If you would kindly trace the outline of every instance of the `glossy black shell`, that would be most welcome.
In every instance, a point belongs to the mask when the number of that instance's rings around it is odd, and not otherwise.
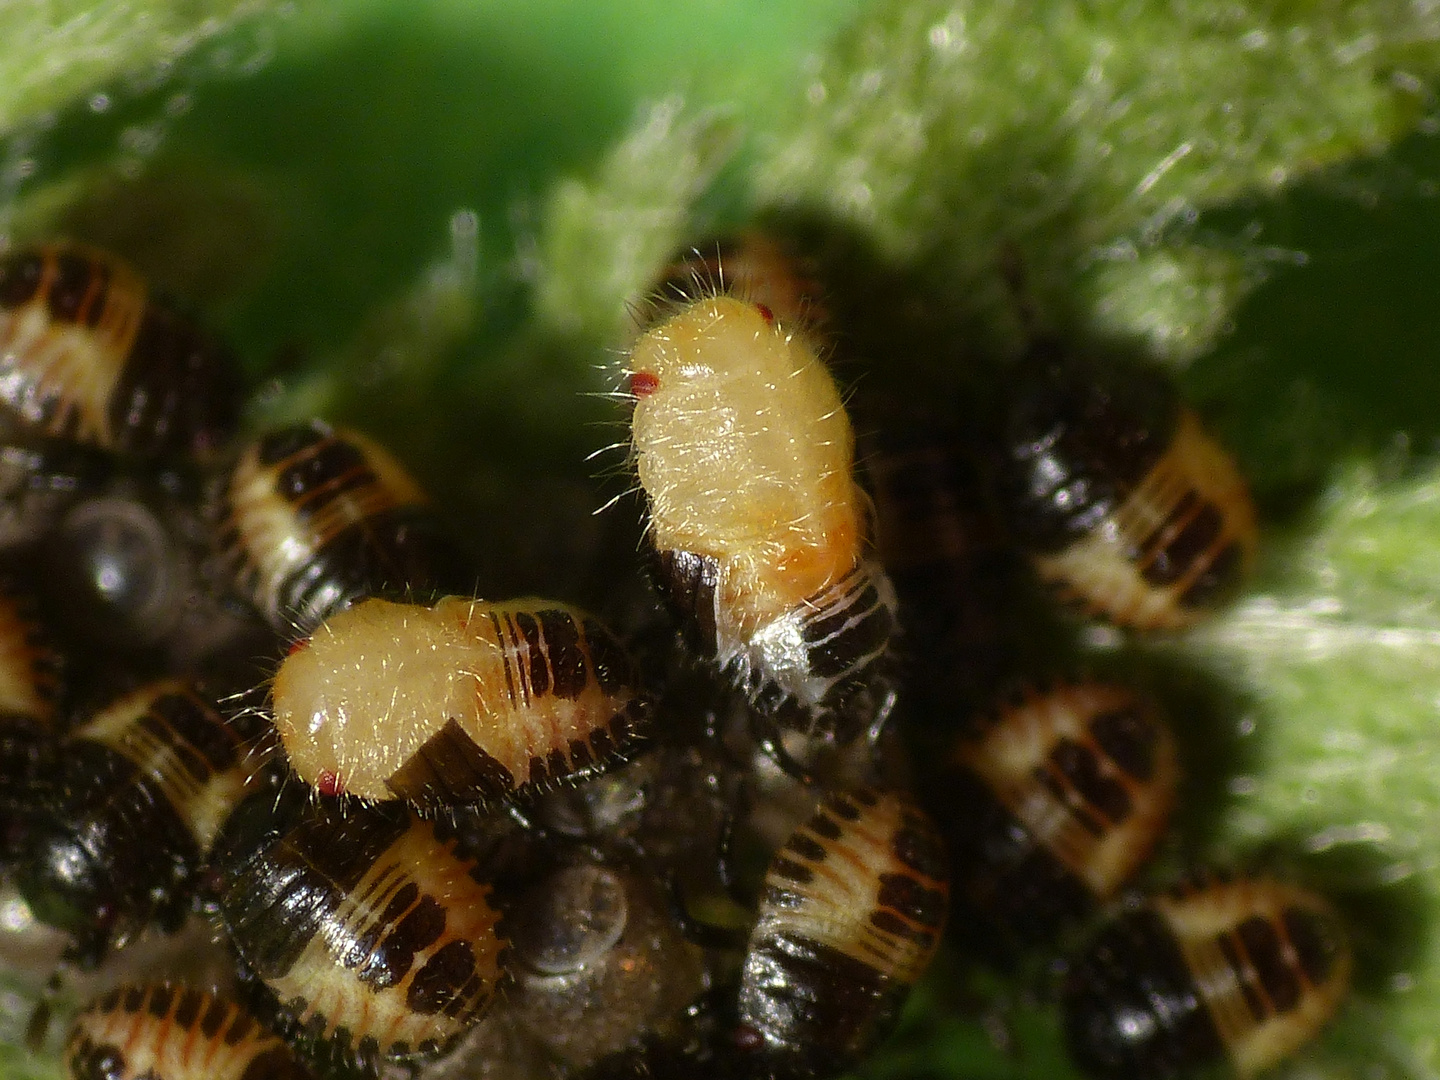
[[[1333,1013],[1348,989],[1352,960],[1345,930],[1326,903],[1301,889],[1264,881],[1202,876],[1112,920],[1071,967],[1062,991],[1063,1029],[1072,1060],[1086,1074],[1100,1080],[1166,1080],[1227,1059],[1236,1072],[1247,1076],[1273,1065],[1315,1035]]]
[[[1029,362],[1029,368],[1010,407],[1005,433],[999,487],[1015,535],[1026,547],[1041,553],[1057,552],[1090,532],[1114,511],[1169,447],[1180,413],[1180,401],[1173,387],[1158,373],[1139,368],[1112,367],[1056,358],[1043,348]]]
[[[176,805],[174,791],[198,792],[220,774],[242,787],[252,766],[242,733],[202,698],[177,688],[161,690],[130,726],[126,741],[137,749],[123,754],[114,744],[85,736],[85,728],[60,746],[59,761],[40,782],[40,794],[25,824],[16,877],[19,889],[40,920],[70,933],[75,941],[74,955],[84,965],[99,962],[114,938],[152,923],[175,930],[189,911],[205,851],[194,821],[184,816],[198,804]],[[135,759],[142,754],[149,760],[144,767]]]
[[[959,935],[993,962],[1013,960],[1015,946],[1051,941],[1062,928],[1093,913],[1096,901],[1083,882],[1031,833],[976,774],[967,769],[957,769],[944,775],[943,792],[930,799],[949,841],[958,902],[966,903],[966,917],[954,920]]]
[[[1105,929],[1073,967],[1065,987],[1065,1035],[1072,1058],[1080,1069],[1091,1076],[1130,1080],[1171,1077],[1223,1058],[1225,1047],[1175,939],[1161,915],[1150,908],[1123,915]]]

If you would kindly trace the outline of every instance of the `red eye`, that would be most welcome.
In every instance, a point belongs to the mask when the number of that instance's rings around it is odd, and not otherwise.
[[[651,373],[643,372],[636,372],[630,376],[629,384],[631,393],[638,398],[645,397],[651,394],[658,388],[659,380],[657,376]]]
[[[336,796],[344,793],[345,787],[338,775],[328,770],[321,770],[316,779],[315,787],[321,794],[329,796]]]
[[[303,638],[292,643],[288,648],[287,655],[293,655],[309,646],[309,638]]]
[[[775,317],[771,309],[766,304],[756,303],[755,306],[767,324],[773,324]]]
[[[741,1023],[732,1031],[731,1036],[734,1044],[739,1050],[752,1053],[761,1050],[764,1046],[764,1036],[752,1026]]]

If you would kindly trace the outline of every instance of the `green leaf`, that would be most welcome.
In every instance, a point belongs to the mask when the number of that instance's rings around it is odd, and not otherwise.
[[[1440,896],[1440,831],[1435,828],[1440,788],[1440,544],[1440,468],[1427,463],[1414,475],[1382,478],[1371,465],[1341,469],[1294,545],[1275,550],[1262,588],[1176,648],[1186,660],[1215,673],[1252,704],[1242,717],[1245,767],[1234,774],[1212,847],[1216,853],[1277,845],[1312,864],[1309,874],[1354,908],[1362,994],[1388,1033],[1410,1048],[1427,1071],[1436,1068],[1435,1016],[1440,997],[1440,948],[1426,931]]]
[[[0,6],[0,40],[6,43],[0,54],[0,136],[6,136],[39,117],[57,110],[119,78],[153,78],[201,44],[229,32],[241,19],[282,7],[277,0],[54,0],[31,0]]]

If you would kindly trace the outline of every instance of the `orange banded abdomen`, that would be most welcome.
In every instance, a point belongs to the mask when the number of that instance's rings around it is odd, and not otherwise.
[[[120,986],[92,1004],[76,1017],[63,1057],[71,1080],[304,1080],[311,1075],[297,1063],[282,1040],[239,1005],[200,990],[166,984]]]

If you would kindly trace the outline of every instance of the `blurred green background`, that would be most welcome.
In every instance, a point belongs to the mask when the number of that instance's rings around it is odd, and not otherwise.
[[[1358,995],[1331,1033],[1289,1071],[1319,1077],[1432,1077],[1440,1068],[1440,956],[1429,929],[1440,898],[1440,442],[1440,373],[1432,345],[1440,326],[1440,153],[1432,88],[1440,60],[1440,15],[1406,3],[975,3],[719,0],[227,2],[78,2],[0,5],[0,192],[11,237],[69,234],[120,250],[234,342],[257,388],[253,421],[318,413],[386,436],[473,537],[497,585],[591,599],[583,567],[605,540],[591,511],[624,486],[618,456],[587,458],[623,435],[610,402],[625,300],[678,243],[757,218],[789,223],[850,258],[826,271],[862,299],[866,377],[904,402],[955,394],[978,410],[1022,338],[1025,320],[999,272],[1002,254],[1020,256],[1034,321],[1083,341],[1170,367],[1241,460],[1262,504],[1267,554],[1253,589],[1219,620],[1179,640],[1146,644],[1059,627],[1064,655],[1144,670],[1185,725],[1190,801],[1154,881],[1194,858],[1277,865],[1336,894],[1352,917],[1361,954]],[[947,955],[916,999],[903,1031],[867,1071],[872,1076],[1065,1077],[1043,974],[1003,985]],[[47,1069],[16,1051],[0,1062],[15,1077]]]

